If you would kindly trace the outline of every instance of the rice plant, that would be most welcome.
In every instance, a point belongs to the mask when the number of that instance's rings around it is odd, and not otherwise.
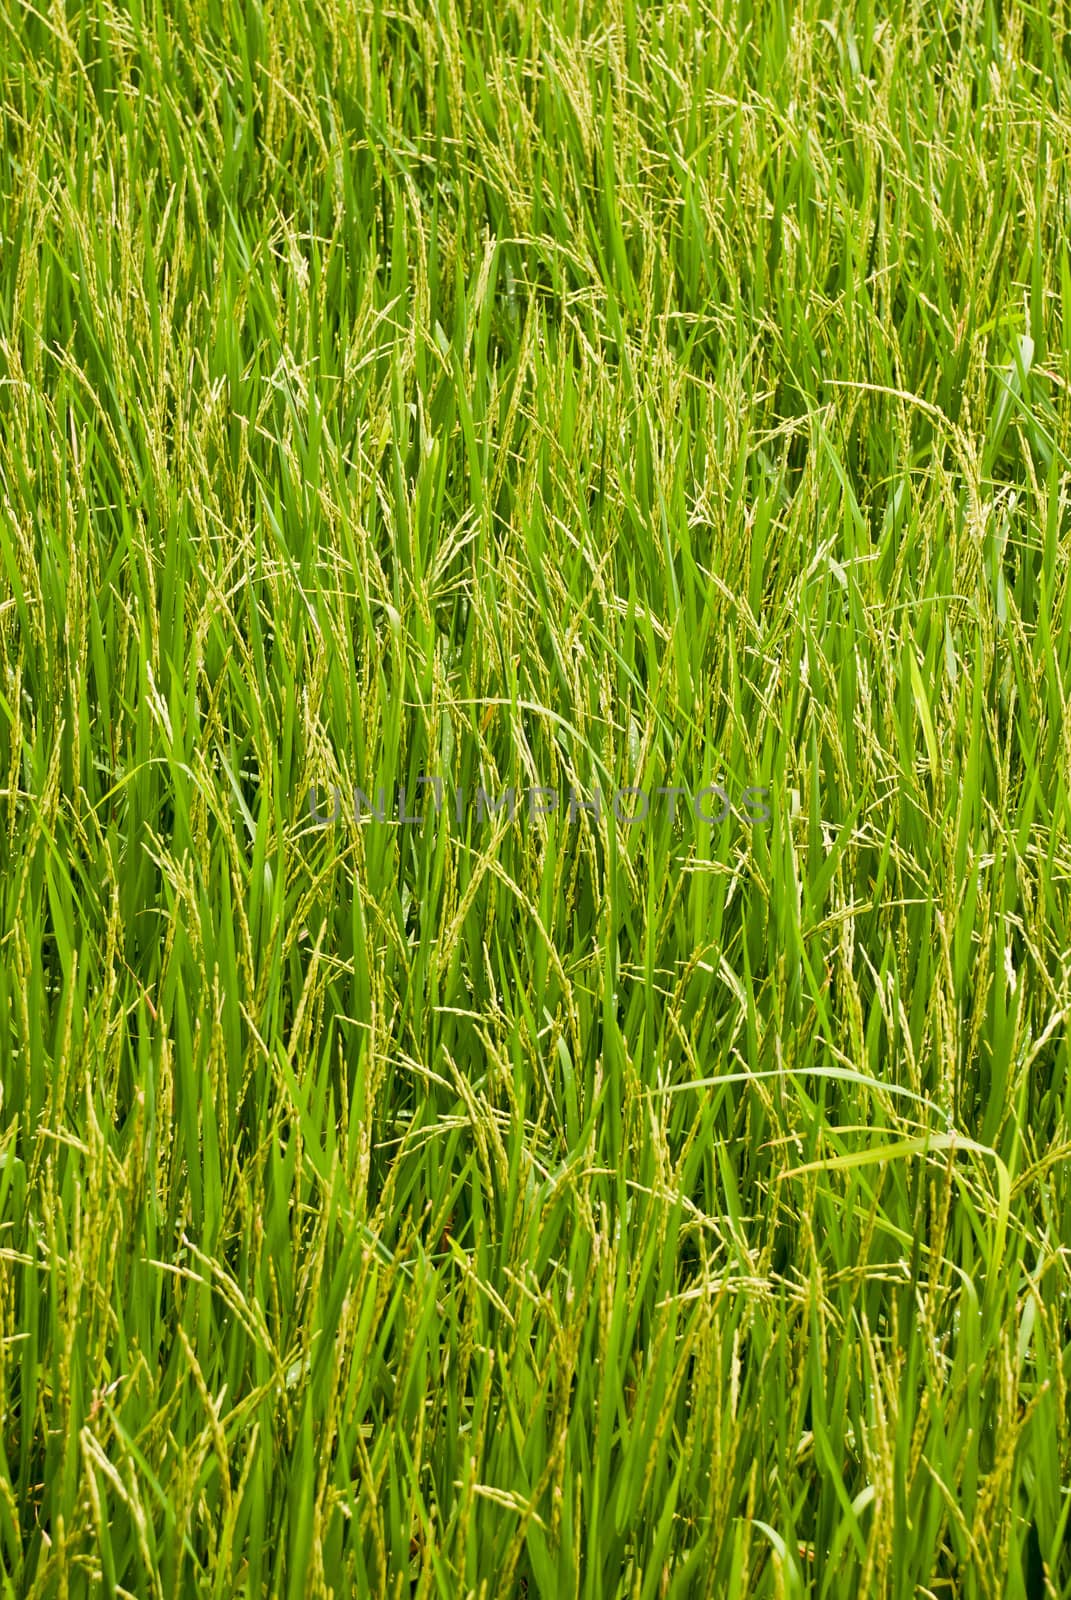
[[[1071,1597],[1071,730],[1071,11],[1026,0],[668,0],[396,0],[9,0],[0,11],[0,1596],[591,1600]]]

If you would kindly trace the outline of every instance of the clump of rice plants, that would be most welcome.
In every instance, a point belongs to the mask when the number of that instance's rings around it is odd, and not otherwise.
[[[1071,839],[1071,413],[1069,409],[1071,18],[1036,3],[530,2],[12,1],[0,16],[0,1596],[443,1600],[749,1600],[1071,1596]]]

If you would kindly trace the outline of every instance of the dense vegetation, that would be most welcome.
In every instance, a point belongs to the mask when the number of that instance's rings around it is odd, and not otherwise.
[[[1069,493],[1071,22],[1065,3],[570,0],[367,0],[8,0],[0,17],[0,1595],[57,1596],[748,1597],[1071,1596],[1071,1086]],[[356,819],[354,788],[385,811]]]

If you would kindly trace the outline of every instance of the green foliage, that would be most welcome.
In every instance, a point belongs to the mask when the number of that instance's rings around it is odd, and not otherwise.
[[[1069,730],[1071,23],[1062,4],[684,0],[674,3],[238,0],[13,0],[0,14],[0,1460],[0,1596],[366,1596],[540,1600],[1071,1596],[1071,1191]],[[455,817],[452,791],[700,787],[769,788],[769,823],[655,807],[641,826],[601,811]],[[313,821],[311,785],[406,792],[422,823]]]

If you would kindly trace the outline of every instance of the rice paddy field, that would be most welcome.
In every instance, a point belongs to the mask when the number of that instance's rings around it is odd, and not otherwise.
[[[1071,10],[1065,1],[602,0],[2,0],[0,38],[0,1596],[446,1600],[1041,1599],[1071,1595],[1071,729]]]

